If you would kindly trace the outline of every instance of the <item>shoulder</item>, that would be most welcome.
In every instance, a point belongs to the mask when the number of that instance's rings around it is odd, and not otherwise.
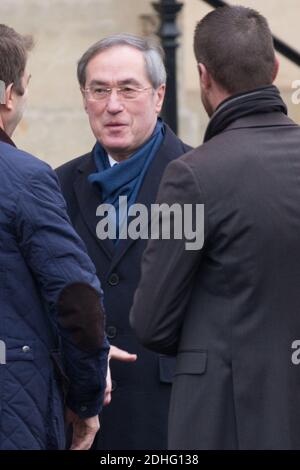
[[[236,159],[236,153],[241,154],[241,132],[235,130],[235,133],[225,132],[219,134],[208,141],[201,144],[197,147],[190,150],[180,157],[180,160],[189,166],[196,167],[202,170],[204,170],[206,166],[210,168],[219,167],[219,166],[223,167],[225,162],[228,166],[230,161]]]
[[[4,192],[9,200],[13,201],[19,206],[24,205],[27,200],[29,208],[38,207],[42,200],[47,200],[51,203],[55,202],[56,206],[64,206],[64,202],[60,192],[57,177],[53,169],[45,162],[28,153],[18,149],[10,145],[0,143],[0,184],[2,192]],[[26,208],[27,212],[33,210]]]
[[[81,157],[74,158],[68,162],[67,162],[55,169],[57,175],[59,180],[60,185],[66,198],[65,192],[68,192],[70,188],[72,188],[75,179],[79,171],[85,171],[89,167],[91,159],[91,152],[80,156]]]
[[[89,161],[91,156],[91,152],[85,154],[75,158],[71,160],[56,168],[55,170],[58,177],[61,182],[69,180],[71,177],[73,180],[73,176],[77,169],[84,168],[84,167]]]
[[[2,176],[4,172],[4,174],[12,180],[16,182],[19,181],[27,181],[33,177],[37,174],[42,173],[53,173],[53,171],[47,163],[32,155],[8,144],[0,142],[0,165]]]
[[[193,148],[189,145],[185,143],[177,136],[176,135],[166,123],[165,126],[165,134],[163,143],[161,149],[161,151],[168,153],[171,155],[174,154],[173,158],[177,158],[179,156],[184,154],[192,149]]]

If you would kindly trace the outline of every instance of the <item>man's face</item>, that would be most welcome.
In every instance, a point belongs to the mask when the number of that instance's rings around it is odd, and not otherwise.
[[[11,129],[11,133],[13,132],[21,120],[23,116],[27,102],[28,96],[28,85],[30,78],[30,74],[25,70],[24,74],[21,80],[22,87],[25,92],[21,95],[12,88],[13,98],[13,104],[12,111],[10,117],[10,122],[9,124]]]
[[[142,145],[151,135],[156,124],[157,116],[161,109],[166,86],[162,85],[154,91],[146,74],[143,53],[132,47],[123,45],[112,47],[99,53],[88,64],[86,70],[86,78],[85,89],[97,85],[108,88],[114,88],[111,94],[101,101],[94,101],[89,98],[89,94],[83,92],[84,105],[87,112],[92,130],[96,138],[111,156],[118,160],[126,158]],[[127,100],[117,94],[116,88],[127,86],[145,90],[139,92],[135,99]]]

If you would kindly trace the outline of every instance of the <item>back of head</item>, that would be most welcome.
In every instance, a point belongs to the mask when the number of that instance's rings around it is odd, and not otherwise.
[[[166,83],[166,72],[163,60],[164,60],[164,52],[160,45],[154,40],[148,37],[140,37],[135,35],[124,33],[109,36],[93,44],[83,55],[78,62],[77,73],[78,80],[81,87],[84,88],[86,80],[86,68],[91,59],[102,52],[112,47],[125,46],[129,46],[141,51],[144,57],[146,73],[154,89],[156,89],[162,84]]]
[[[33,40],[31,36],[23,36],[19,34],[13,29],[0,23],[0,78],[4,83],[6,87],[13,82],[15,91],[22,96],[24,92],[21,81],[25,70],[28,52],[33,46]]]
[[[197,62],[204,64],[215,81],[226,91],[231,94],[242,93],[263,86],[272,84],[275,64],[275,56],[272,35],[266,19],[255,10],[239,6],[220,7],[206,15],[196,26],[194,38],[194,50]]]

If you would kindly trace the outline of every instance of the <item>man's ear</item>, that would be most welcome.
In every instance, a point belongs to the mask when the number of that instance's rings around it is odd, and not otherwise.
[[[203,63],[198,63],[198,70],[200,82],[200,86],[205,90],[208,90],[211,86],[211,77],[206,67]]]
[[[159,114],[162,108],[163,103],[165,95],[166,85],[164,84],[162,84],[157,88],[156,93],[156,102],[155,109],[157,113],[158,114]]]
[[[4,97],[5,102],[4,104],[8,110],[11,110],[13,107],[14,99],[13,82],[6,87]]]
[[[272,79],[272,83],[274,82],[277,76],[279,69],[279,60],[277,56],[275,56],[274,68],[273,70]]]
[[[85,94],[82,88],[80,88],[81,93],[82,95],[83,105],[86,112],[87,112],[87,104],[85,96]]]

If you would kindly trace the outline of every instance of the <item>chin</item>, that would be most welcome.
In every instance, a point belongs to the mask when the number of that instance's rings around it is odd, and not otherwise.
[[[102,140],[101,142],[104,147],[109,151],[114,152],[119,152],[126,151],[126,149],[130,146],[125,142],[124,142],[113,140],[115,141],[107,140]]]
[[[120,145],[110,143],[108,144],[102,142],[102,146],[105,148],[106,152],[114,158],[115,156],[119,156],[123,158],[124,156],[126,157],[133,153],[128,146],[128,145],[123,144],[125,145],[118,144]]]

